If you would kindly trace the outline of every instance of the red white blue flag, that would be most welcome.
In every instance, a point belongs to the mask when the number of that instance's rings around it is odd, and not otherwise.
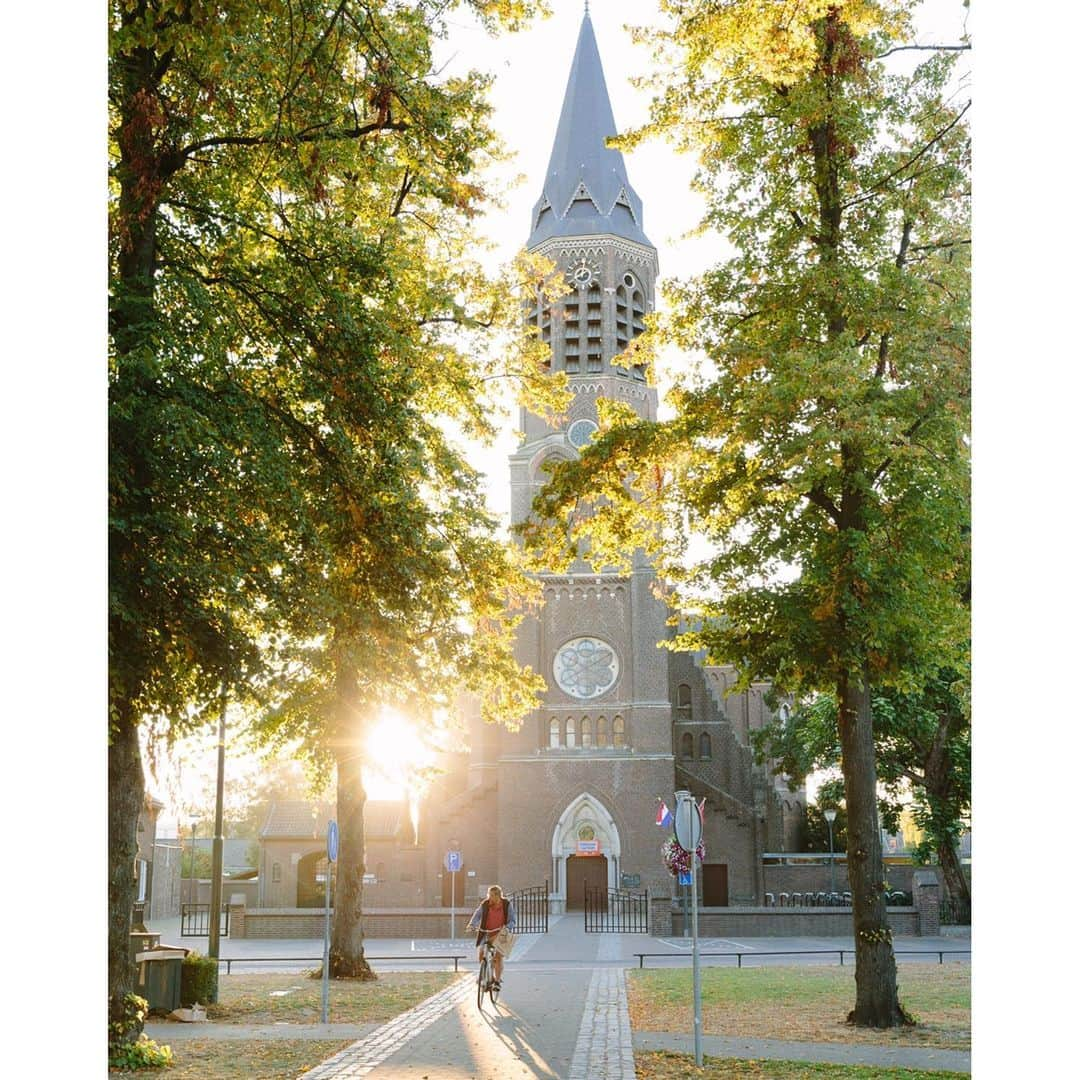
[[[671,812],[664,801],[659,799],[659,804],[657,812],[656,821],[657,826],[663,827],[667,827],[671,825],[673,820]]]

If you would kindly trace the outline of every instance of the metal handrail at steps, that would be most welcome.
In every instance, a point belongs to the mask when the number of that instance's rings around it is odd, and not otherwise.
[[[231,974],[231,963],[286,962],[316,962],[321,965],[323,959],[321,955],[316,957],[297,956],[257,957],[218,957],[218,963],[226,965],[226,974]],[[470,958],[469,954],[414,954],[391,956],[382,955],[378,956],[365,955],[365,960],[370,962],[386,960],[432,960],[453,961],[455,973],[459,971],[459,961]]]
[[[844,954],[855,956],[856,949],[817,949],[815,950],[778,950],[726,951],[721,952],[699,951],[699,957],[737,957],[737,968],[742,968],[742,957],[814,955],[839,955],[840,966],[844,966]],[[894,955],[938,956],[939,964],[943,964],[943,955],[971,955],[971,949],[931,950],[894,950]],[[675,953],[636,952],[632,955],[639,957],[639,969],[643,969],[645,957],[658,957],[668,959],[692,959],[692,951]]]

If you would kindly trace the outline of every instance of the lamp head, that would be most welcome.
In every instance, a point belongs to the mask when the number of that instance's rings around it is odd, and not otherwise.
[[[834,822],[838,812],[834,808],[831,808],[824,810],[823,815],[830,825]]]

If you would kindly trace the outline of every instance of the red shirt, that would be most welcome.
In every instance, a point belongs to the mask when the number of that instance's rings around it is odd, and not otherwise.
[[[497,930],[504,926],[506,922],[506,902],[504,898],[497,906],[493,903],[488,904],[486,917],[482,921],[482,928],[486,930]]]

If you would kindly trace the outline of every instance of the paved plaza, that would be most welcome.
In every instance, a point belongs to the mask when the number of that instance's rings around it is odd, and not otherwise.
[[[147,1024],[150,1037],[178,1043],[185,1038],[297,1038],[354,1039],[350,1046],[306,1073],[303,1080],[506,1080],[535,1077],[551,1080],[634,1080],[634,1050],[666,1049],[693,1054],[691,1016],[684,1034],[631,1031],[627,1006],[626,969],[639,967],[639,952],[660,953],[672,958],[648,957],[647,966],[688,965],[689,940],[680,938],[661,939],[639,934],[586,934],[581,915],[552,916],[547,934],[521,936],[506,966],[499,1005],[476,1009],[474,950],[471,941],[368,940],[365,951],[371,956],[437,956],[443,959],[374,961],[379,970],[447,969],[446,955],[465,955],[458,981],[386,1024],[268,1025],[263,1026]],[[709,1056],[835,1062],[970,1072],[970,1053],[958,1051],[747,1039],[734,1036],[704,1036],[703,1051]],[[702,939],[703,951],[743,951],[743,965],[838,963],[836,950],[854,948],[850,938],[758,938],[738,940]],[[222,939],[221,955],[233,961],[233,971],[301,970],[313,964],[300,958],[322,957],[320,940],[262,941]],[[967,962],[969,938],[897,938],[898,962],[924,959]],[[152,925],[171,943],[180,943],[177,920]],[[183,939],[183,943],[205,952],[205,938]],[[731,956],[704,958],[703,963],[732,965]],[[798,950],[831,949],[831,956],[799,955]],[[255,962],[258,956],[282,957],[274,963]]]

